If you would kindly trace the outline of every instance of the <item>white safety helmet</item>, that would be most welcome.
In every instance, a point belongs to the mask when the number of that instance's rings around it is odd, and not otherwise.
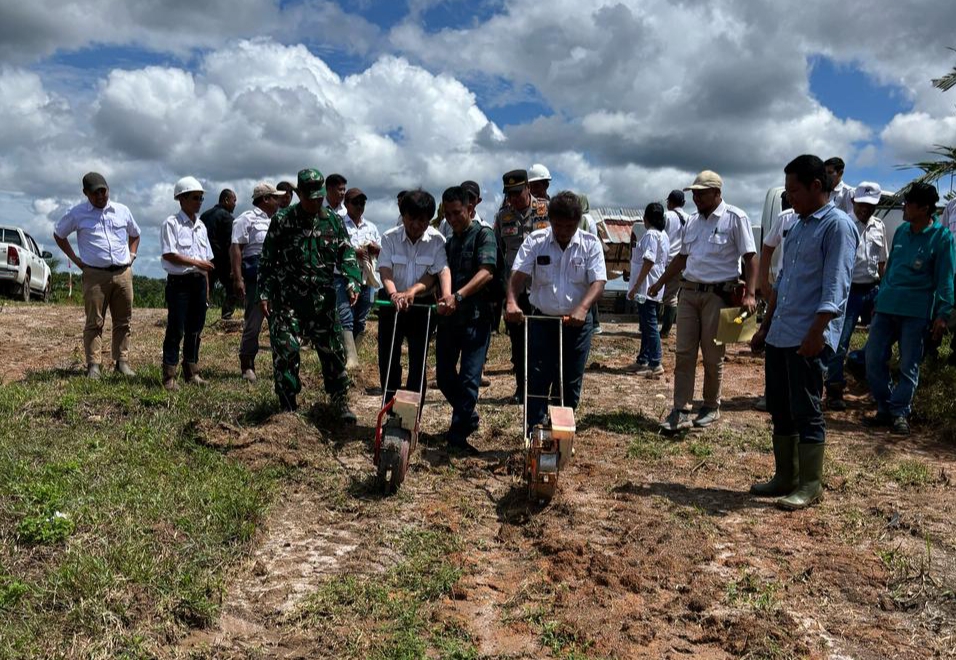
[[[197,179],[191,176],[186,176],[177,181],[174,187],[174,199],[178,199],[180,195],[190,192],[204,192],[203,187]]]
[[[550,172],[547,167],[539,163],[537,163],[532,165],[528,172],[528,183],[542,180],[551,181],[552,178]]]

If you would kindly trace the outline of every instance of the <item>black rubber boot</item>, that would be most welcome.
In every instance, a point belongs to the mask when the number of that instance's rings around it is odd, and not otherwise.
[[[775,468],[774,476],[769,481],[752,485],[750,489],[751,494],[761,497],[778,497],[786,495],[794,491],[799,486],[798,473],[798,455],[797,446],[799,442],[799,435],[773,435],[773,448]]]

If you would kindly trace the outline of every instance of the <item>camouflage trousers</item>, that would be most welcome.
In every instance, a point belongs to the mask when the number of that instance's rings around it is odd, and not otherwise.
[[[334,404],[347,399],[350,382],[346,367],[346,358],[341,336],[342,329],[337,311],[335,292],[331,291],[312,308],[308,308],[314,301],[298,306],[291,306],[286,303],[275,304],[268,318],[273,359],[275,391],[281,401],[290,399],[301,391],[300,366],[301,339],[306,338],[315,348],[320,359],[325,389]]]

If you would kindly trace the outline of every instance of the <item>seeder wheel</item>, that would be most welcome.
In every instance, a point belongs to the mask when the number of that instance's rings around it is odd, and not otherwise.
[[[382,439],[382,446],[377,475],[379,484],[384,495],[395,493],[403,482],[408,469],[410,448],[410,434],[405,430],[398,428],[387,428]]]

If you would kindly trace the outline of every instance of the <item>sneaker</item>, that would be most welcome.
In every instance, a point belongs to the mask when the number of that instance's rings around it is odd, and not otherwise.
[[[906,418],[902,416],[894,416],[892,419],[891,428],[891,432],[893,435],[906,436],[910,435],[910,427]]]
[[[693,422],[693,425],[698,428],[705,428],[711,425],[720,418],[720,413],[719,409],[713,408],[702,407]]]
[[[674,433],[678,431],[692,428],[693,426],[688,413],[675,409],[673,409],[666,419],[661,424],[659,429],[663,432]]]
[[[661,377],[665,372],[665,371],[662,365],[657,365],[656,367],[652,367],[648,366],[646,371],[642,374],[647,378],[651,379],[655,379]]]
[[[862,420],[863,425],[869,427],[882,427],[891,426],[893,423],[893,417],[888,413],[882,412],[878,412],[871,416],[865,416]]]
[[[827,408],[832,411],[844,411],[847,409],[847,405],[845,401],[842,397],[837,398],[827,398]]]
[[[642,374],[650,369],[649,364],[636,361],[622,369],[626,373]]]
[[[121,361],[116,362],[114,371],[126,377],[134,377],[136,374],[127,361]]]
[[[603,333],[603,330],[601,326],[598,326],[594,328],[593,333],[599,335]]]

